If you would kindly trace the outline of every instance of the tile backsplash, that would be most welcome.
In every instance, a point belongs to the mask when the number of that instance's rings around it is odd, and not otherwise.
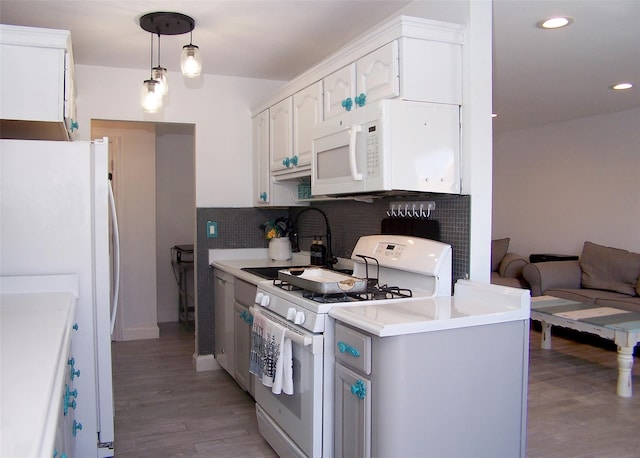
[[[453,282],[466,277],[469,272],[470,196],[435,194],[421,194],[410,197],[386,197],[375,200],[371,203],[348,200],[313,202],[313,206],[323,211],[327,216],[331,228],[333,255],[348,258],[360,235],[381,234],[381,221],[387,217],[391,202],[434,201],[437,205],[430,218],[440,223],[441,241],[452,246],[453,256]],[[246,248],[267,247],[267,241],[258,226],[264,222],[282,216],[294,218],[305,207],[293,207],[276,209],[246,208],[197,208],[197,272],[198,354],[210,354],[214,352],[213,273],[208,264],[208,250],[218,248]],[[300,216],[297,223],[301,250],[308,250],[314,235],[326,235],[324,220],[319,212],[311,211]],[[207,238],[207,221],[217,221],[218,238]]]

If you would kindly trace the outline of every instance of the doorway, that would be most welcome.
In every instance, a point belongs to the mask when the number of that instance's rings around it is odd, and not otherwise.
[[[133,340],[157,338],[159,334],[158,322],[178,322],[178,287],[171,263],[171,248],[176,245],[193,245],[195,238],[195,125],[187,124],[92,120],[91,138],[110,137],[110,167],[113,171],[113,184],[120,227],[121,257],[120,303],[114,331],[114,340]]]

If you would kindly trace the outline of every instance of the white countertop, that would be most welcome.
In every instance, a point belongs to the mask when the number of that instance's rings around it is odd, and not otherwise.
[[[0,455],[4,457],[52,457],[58,417],[62,412],[62,396],[67,367],[67,359],[77,297],[73,292],[53,292],[49,293],[26,293],[4,294],[0,295],[1,325],[0,337],[1,351],[1,442]]]
[[[376,305],[375,304],[342,308],[334,307],[329,313],[330,317],[377,336],[383,337],[451,329],[510,321],[528,319],[530,310],[530,298],[528,290],[483,284],[462,280],[456,283],[456,295],[452,297],[418,298]]]
[[[279,267],[286,268],[296,266],[306,266],[310,264],[310,257],[309,252],[303,251],[292,254],[292,259],[287,261],[273,261],[268,256],[268,249],[252,248],[247,249],[213,249],[209,250],[209,264],[213,267],[223,270],[236,277],[253,284],[256,284],[261,281],[268,281],[261,277],[249,273],[240,269],[247,267]],[[352,261],[344,259],[339,259],[338,268],[352,268]]]

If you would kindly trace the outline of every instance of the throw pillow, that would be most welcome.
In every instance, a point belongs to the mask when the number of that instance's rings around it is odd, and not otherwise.
[[[510,240],[510,238],[505,238],[499,239],[492,240],[491,251],[491,260],[492,266],[491,271],[495,272],[499,270],[500,263],[506,254],[507,253]]]
[[[583,288],[598,289],[617,292],[634,296],[640,272],[640,254],[630,252],[626,250],[602,246],[588,241],[584,243],[582,254],[580,258],[580,266],[582,270],[582,275],[581,279]]]

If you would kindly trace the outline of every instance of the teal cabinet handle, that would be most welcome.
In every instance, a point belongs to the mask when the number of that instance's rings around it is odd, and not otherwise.
[[[340,340],[337,344],[340,353],[347,353],[357,358],[360,357],[360,352],[355,348],[341,341]]]
[[[71,118],[70,127],[71,132],[78,129],[79,125],[78,122],[72,119]]]
[[[267,194],[266,192],[262,192],[261,194],[260,192],[259,199],[266,202],[267,198]]]
[[[297,155],[296,155],[291,158],[291,162],[293,166],[297,166],[299,161],[299,159]]]
[[[73,436],[75,437],[77,436],[77,432],[78,430],[82,430],[83,428],[82,424],[78,422],[74,419],[73,424]]]
[[[356,396],[361,400],[365,398],[367,393],[366,392],[366,386],[362,380],[357,380],[351,387],[351,393]]]
[[[253,323],[253,317],[247,311],[243,310],[240,314],[240,316],[247,324],[252,325]]]
[[[73,330],[77,331],[79,328],[78,324],[76,322],[72,327]]]
[[[366,95],[363,93],[359,94],[361,95],[355,97],[355,102],[358,107],[363,107],[366,103]]]
[[[351,111],[352,105],[353,105],[353,101],[350,97],[342,101],[341,106],[346,109],[346,111]]]

